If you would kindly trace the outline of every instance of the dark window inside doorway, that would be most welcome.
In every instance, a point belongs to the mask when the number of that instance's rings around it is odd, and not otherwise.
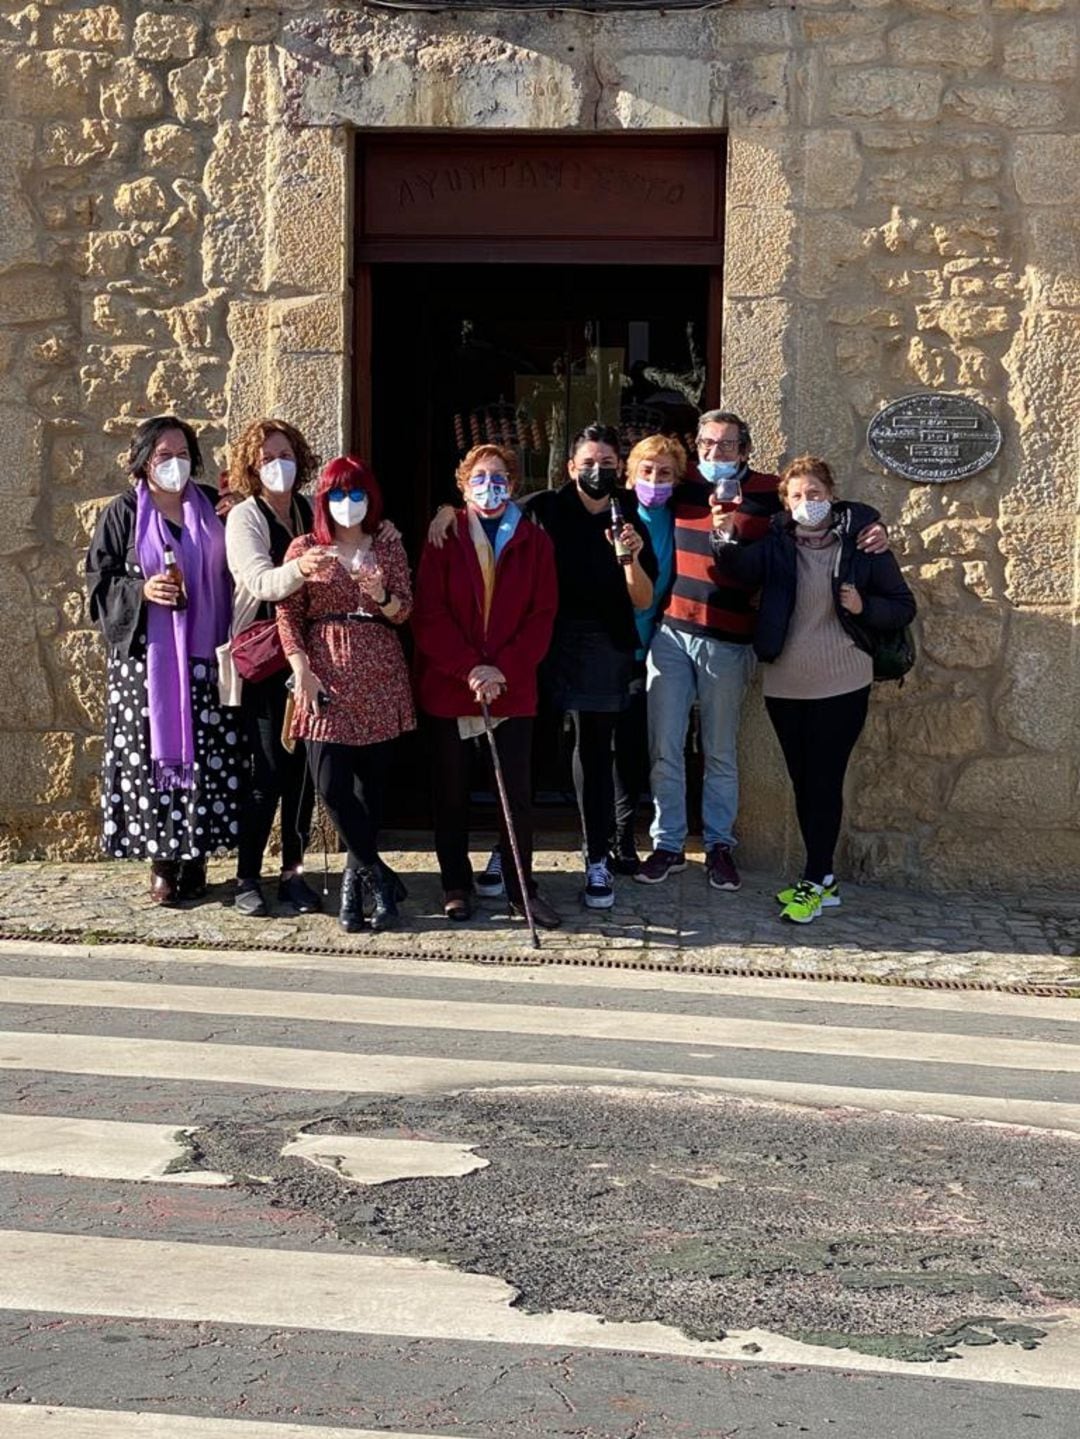
[[[401,529],[414,568],[435,506],[458,499],[453,476],[460,456],[476,441],[494,439],[517,449],[526,491],[563,483],[569,437],[595,417],[620,428],[625,452],[641,436],[655,431],[692,436],[698,410],[704,405],[710,269],[692,266],[453,264],[375,264],[370,268],[371,457],[386,495],[388,512]],[[574,818],[567,735],[560,715],[540,714],[535,734],[536,801],[549,812],[542,823],[570,822]],[[388,823],[412,826],[428,822],[428,775],[422,736],[410,736],[399,745]],[[491,801],[478,763],[476,798],[484,806]]]

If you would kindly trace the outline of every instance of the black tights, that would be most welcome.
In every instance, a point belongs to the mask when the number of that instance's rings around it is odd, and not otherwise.
[[[281,807],[281,870],[290,871],[301,863],[309,836],[315,793],[307,769],[303,743],[299,743],[291,754],[281,743],[286,700],[283,674],[259,683],[244,682],[241,705],[250,759],[250,783],[240,810],[237,873],[238,880],[258,880],[279,800]]]
[[[385,779],[390,758],[391,741],[362,745],[307,741],[310,768],[316,788],[341,840],[348,851],[347,868],[355,869],[375,864],[378,859],[377,837],[381,816]]]
[[[848,761],[866,720],[870,691],[868,687],[850,693],[816,700],[765,698],[767,712],[779,739],[793,787],[798,820],[806,851],[804,878],[819,884],[833,872],[834,853],[843,815],[843,787]]]

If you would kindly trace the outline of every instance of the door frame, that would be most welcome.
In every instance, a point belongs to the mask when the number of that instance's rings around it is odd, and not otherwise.
[[[723,311],[723,257],[727,143],[726,132],[694,132],[688,135],[656,134],[517,135],[461,133],[455,145],[471,149],[505,147],[508,141],[533,152],[552,148],[598,147],[623,156],[637,148],[711,151],[714,162],[713,236],[704,254],[702,242],[646,238],[629,241],[573,236],[545,241],[540,252],[529,234],[504,238],[493,254],[484,254],[474,239],[446,237],[401,247],[400,253],[378,249],[378,263],[527,263],[538,262],[567,265],[677,263],[682,259],[709,269],[705,351],[706,363],[705,409],[716,407],[720,400]],[[353,266],[351,413],[354,440],[359,454],[371,456],[373,439],[372,390],[372,260],[365,257],[362,233],[365,142],[409,149],[431,148],[433,138],[428,133],[376,131],[356,134],[353,238],[353,253],[359,256]],[[443,141],[447,153],[452,155],[455,143]]]

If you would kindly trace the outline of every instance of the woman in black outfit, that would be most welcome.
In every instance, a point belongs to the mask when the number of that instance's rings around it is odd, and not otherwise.
[[[191,481],[203,469],[199,446],[192,428],[172,415],[146,420],[134,432],[126,465],[133,485],[102,510],[86,560],[90,616],[100,624],[108,649],[105,749],[102,776],[103,847],[110,856],[151,860],[150,898],[165,905],[206,894],[206,856],[235,846],[242,757],[236,714],[219,701],[216,652],[228,633],[232,597],[222,525],[215,512],[216,492]]]
[[[546,663],[548,695],[557,708],[572,714],[575,733],[573,776],[582,821],[585,868],[584,902],[588,908],[607,909],[614,903],[614,885],[608,858],[614,817],[613,744],[618,717],[630,706],[638,640],[634,611],[646,609],[651,602],[657,565],[645,528],[620,484],[621,463],[617,430],[593,423],[573,439],[568,467],[569,481],[557,489],[532,494],[523,503],[524,512],[541,524],[554,542],[559,594],[553,641]],[[612,542],[612,496],[624,502],[624,524],[618,536],[626,561],[621,564]]]

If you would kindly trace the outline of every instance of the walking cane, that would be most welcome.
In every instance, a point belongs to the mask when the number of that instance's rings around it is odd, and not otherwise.
[[[516,834],[488,706],[486,702],[481,702],[485,730],[490,747],[499,798],[521,895],[522,905],[531,936],[532,948],[540,949],[540,943],[532,913],[530,898],[518,845]]]

